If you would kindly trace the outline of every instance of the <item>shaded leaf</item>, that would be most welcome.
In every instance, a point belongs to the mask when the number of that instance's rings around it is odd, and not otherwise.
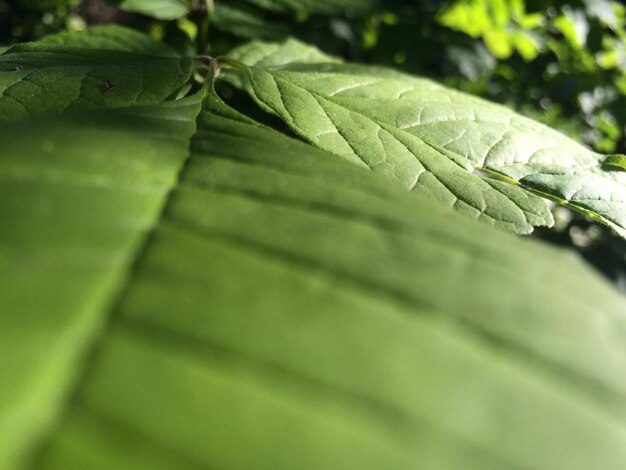
[[[280,40],[291,35],[292,30],[287,24],[263,18],[258,9],[252,7],[247,5],[241,5],[219,2],[215,9],[214,14],[211,18],[212,24],[218,29],[225,32],[249,39]]]
[[[312,14],[335,14],[348,11],[357,12],[365,12],[370,10],[379,3],[377,0],[244,0],[253,5],[273,11],[284,13],[293,13],[302,12]]]
[[[147,105],[162,102],[182,88],[189,79],[192,71],[192,59],[178,57],[167,47],[131,30],[116,26],[108,26],[76,33],[65,33],[38,42],[16,45],[0,56],[0,119],[4,120],[76,109],[125,107],[131,105]]]
[[[91,50],[116,51],[140,55],[178,58],[179,54],[163,42],[156,41],[147,35],[128,28],[113,24],[101,26],[93,26],[79,32],[64,32],[44,37],[34,44],[41,46],[55,46],[71,48],[82,48]]]
[[[180,18],[186,16],[191,9],[191,4],[190,0],[107,0],[111,3],[116,5],[122,10],[135,13],[138,13],[158,19],[165,20],[171,20]]]

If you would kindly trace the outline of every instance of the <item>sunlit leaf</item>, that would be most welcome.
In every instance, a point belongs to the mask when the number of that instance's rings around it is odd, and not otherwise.
[[[606,171],[602,164],[605,156],[591,151],[554,130],[503,107],[456,91],[427,80],[380,68],[342,64],[288,64],[280,66],[252,61],[246,66],[235,66],[231,71],[247,81],[249,91],[262,106],[284,119],[294,131],[314,144],[348,160],[382,174],[411,190],[429,194],[468,214],[522,233],[531,231],[533,225],[551,224],[551,219],[545,201],[525,192],[525,202],[521,205],[522,188],[526,188],[597,219],[626,236],[626,175],[622,172]],[[470,172],[488,173],[508,183],[508,191],[515,193],[514,197],[495,189],[489,180]],[[257,55],[262,42],[249,46]],[[235,56],[240,59],[246,56],[240,48]],[[268,45],[268,50],[273,50],[277,45]]]

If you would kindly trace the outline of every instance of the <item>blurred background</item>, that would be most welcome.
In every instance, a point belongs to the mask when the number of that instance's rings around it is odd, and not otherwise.
[[[218,55],[251,38],[274,40],[294,36],[348,60],[389,66],[427,77],[455,88],[504,104],[557,129],[585,145],[602,153],[626,153],[626,7],[615,0],[551,1],[541,0],[363,0],[358,8],[340,12],[325,8],[322,0],[315,14],[300,12],[295,6],[274,8],[268,0],[216,0],[210,35],[210,54]],[[195,54],[192,43],[199,30],[192,18],[164,21],[120,11],[117,7],[124,0],[0,0],[0,46],[36,39],[59,31],[80,30],[91,24],[115,22],[142,30],[186,53]],[[576,251],[624,290],[626,286],[626,243],[602,226],[560,207],[554,207],[556,227],[536,230],[534,236]]]

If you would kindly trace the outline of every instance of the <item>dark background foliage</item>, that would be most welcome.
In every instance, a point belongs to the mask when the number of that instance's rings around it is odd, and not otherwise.
[[[273,40],[294,36],[350,60],[396,67],[512,107],[563,132],[595,150],[606,153],[626,153],[626,7],[614,0],[572,0],[565,2],[550,0],[380,0],[359,11],[309,15],[296,11],[271,12],[245,0],[216,0],[210,35],[210,54],[218,55],[250,38]],[[89,24],[117,22],[145,31],[187,53],[195,54],[194,41],[201,27],[192,17],[171,21],[158,21],[144,16],[123,12],[101,0],[0,0],[0,46],[31,40],[59,31],[84,29]],[[561,208],[555,208],[556,228],[536,230],[535,236],[574,249],[626,290],[626,243],[602,226]]]

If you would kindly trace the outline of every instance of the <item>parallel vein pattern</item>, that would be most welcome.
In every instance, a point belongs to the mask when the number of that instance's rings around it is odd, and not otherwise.
[[[431,207],[428,201],[402,191],[376,175],[339,161],[336,157],[251,122],[211,97],[200,117],[190,160],[113,312],[114,320],[101,335],[98,354],[85,364],[89,371],[36,459],[37,468],[50,469],[103,467],[121,469],[242,468],[292,469],[521,468],[622,468],[626,460],[625,300],[571,257],[538,244],[526,242]],[[57,272],[44,269],[39,285],[45,285]],[[47,326],[28,322],[31,336]],[[59,367],[47,363],[42,369],[57,375]],[[64,142],[63,155],[71,151],[74,143]],[[38,384],[42,397],[50,399],[49,391]],[[13,287],[8,275],[0,285]],[[85,288],[75,284],[71,292],[82,292]]]
[[[81,369],[85,355],[106,321],[112,300],[126,280],[129,269],[147,234],[155,224],[167,194],[174,185],[183,160],[188,156],[189,139],[193,134],[200,101],[196,97],[149,107],[111,111],[101,110],[96,113],[4,123],[0,128],[0,227],[0,371],[0,469],[23,469],[40,441],[47,436]]]

